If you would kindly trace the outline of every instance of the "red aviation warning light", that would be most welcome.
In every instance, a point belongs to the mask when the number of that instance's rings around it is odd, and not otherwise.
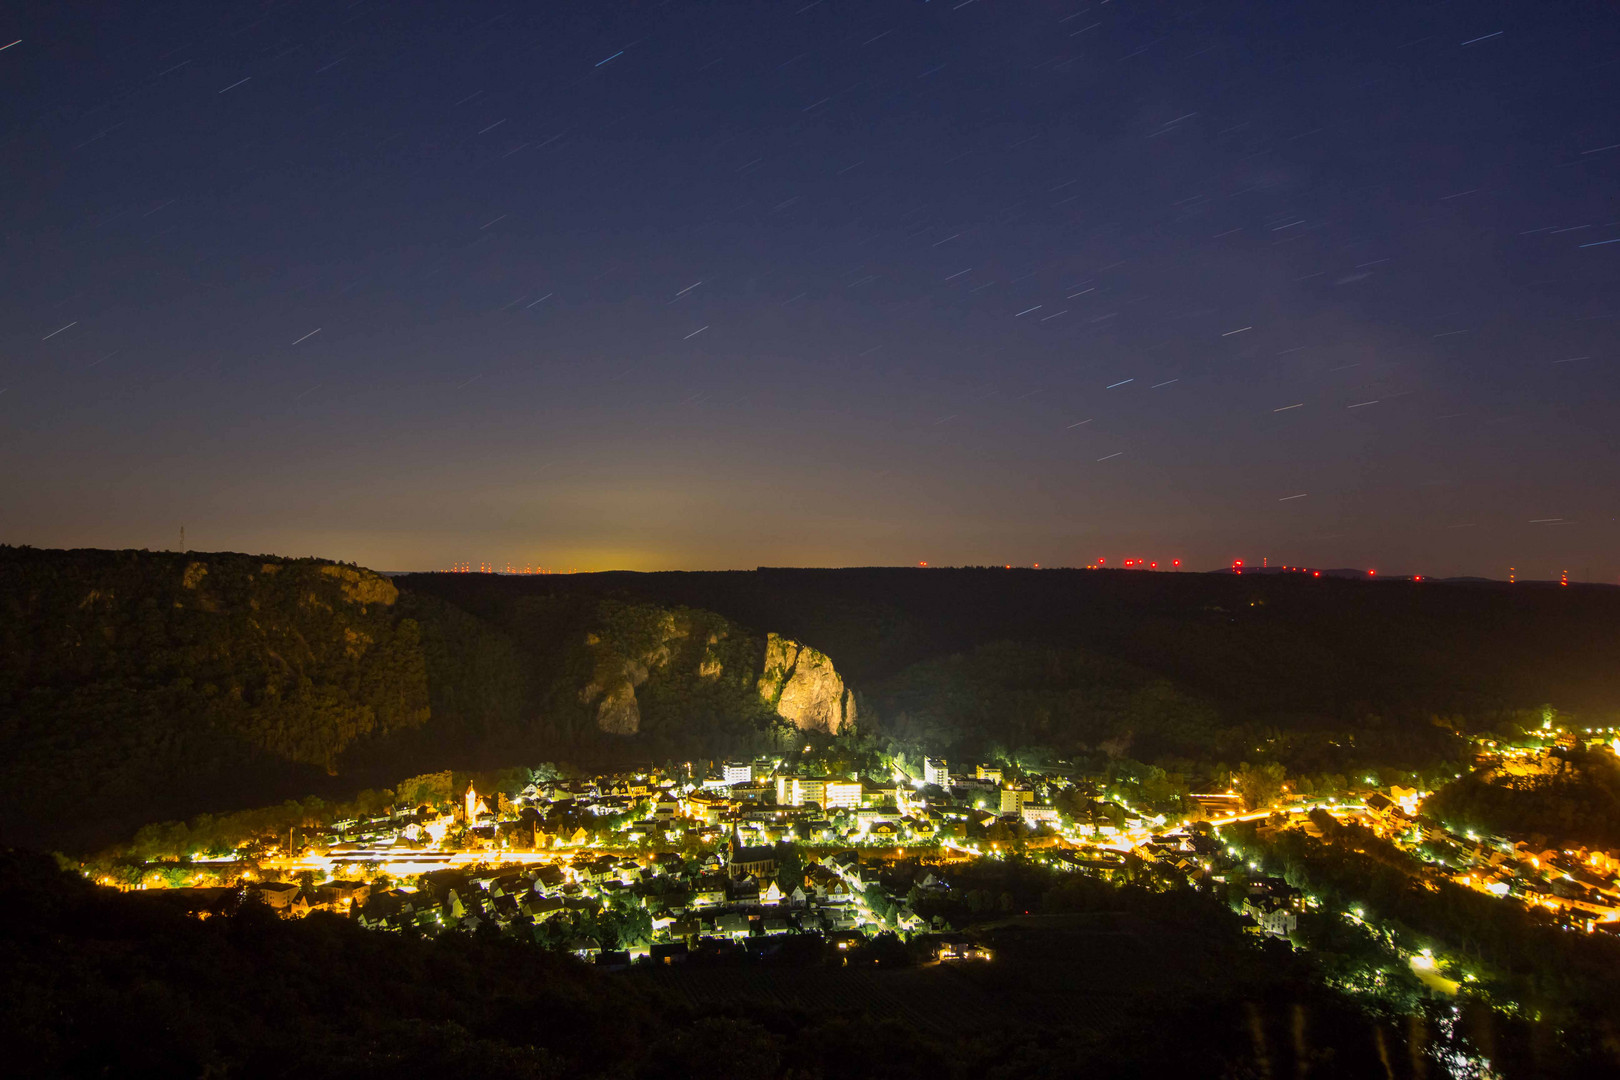
[[[1181,560],[1177,559],[1172,561],[1172,566],[1175,568],[1179,568],[1181,564]]]

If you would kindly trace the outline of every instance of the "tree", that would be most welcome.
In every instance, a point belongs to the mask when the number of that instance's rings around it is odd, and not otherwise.
[[[416,776],[401,782],[397,788],[399,802],[410,806],[425,805],[441,806],[453,801],[454,797],[451,772],[447,770],[441,772]]]
[[[802,859],[797,844],[785,840],[776,844],[776,854],[777,870],[776,879],[778,886],[784,893],[791,892],[794,887],[802,884],[804,872]]]
[[[1244,761],[1235,776],[1235,785],[1246,807],[1251,810],[1264,808],[1275,802],[1281,791],[1286,774],[1282,764],[1275,762],[1267,762],[1256,765]]]

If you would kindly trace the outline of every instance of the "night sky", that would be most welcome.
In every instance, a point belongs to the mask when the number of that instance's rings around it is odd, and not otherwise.
[[[1398,572],[1620,578],[1620,10],[1608,3],[787,2],[502,4],[371,2],[14,4],[0,27],[1,165],[6,210],[0,316],[0,541],[35,545],[176,548],[245,551],[324,555],[389,570],[442,568],[461,561],[584,569],[931,563],[1078,565],[1139,555],[1207,569],[1238,559]]]

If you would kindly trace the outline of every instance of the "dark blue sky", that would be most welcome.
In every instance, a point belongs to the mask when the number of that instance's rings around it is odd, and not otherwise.
[[[1425,573],[1620,576],[1620,408],[1620,80],[1620,14],[1609,4],[906,3],[400,3],[35,4],[0,25],[1,177],[6,203],[0,333],[0,542],[173,548],[184,523],[189,547],[335,556],[389,570],[470,560],[582,569],[929,562],[1074,564],[1139,555],[1214,567],[1235,558]]]

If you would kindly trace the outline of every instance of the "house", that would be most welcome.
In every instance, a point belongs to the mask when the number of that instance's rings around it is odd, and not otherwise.
[[[905,819],[906,828],[915,835],[921,837],[931,837],[935,835],[937,827],[934,821],[927,815],[921,815]]]
[[[759,907],[761,902],[761,893],[758,880],[752,877],[746,877],[734,881],[729,890],[731,903],[743,907]]]
[[[689,947],[685,941],[651,945],[649,959],[651,963],[670,965],[686,962],[689,952]]]
[[[745,916],[735,913],[729,913],[720,916],[716,921],[715,926],[716,934],[723,937],[736,938],[746,937],[749,933],[749,921]]]
[[[826,866],[819,864],[811,864],[806,870],[805,890],[808,896],[813,896],[818,899],[825,899],[830,889],[841,881],[838,875]]]
[[[1026,803],[1022,808],[1020,815],[1025,824],[1032,828],[1036,828],[1042,825],[1048,825],[1056,828],[1060,823],[1060,814],[1056,807],[1044,804]]]
[[[859,930],[850,929],[834,931],[827,936],[827,941],[830,947],[840,951],[846,951],[864,946],[867,937]]]
[[[692,891],[691,906],[698,909],[723,905],[727,899],[726,880],[715,877],[699,879]]]
[[[859,925],[861,921],[860,913],[852,903],[835,906],[831,906],[820,909],[819,913],[823,924],[830,930],[836,931],[849,930]]]
[[[783,894],[776,881],[772,880],[760,894],[758,898],[760,903],[767,906],[777,906],[783,902]]]
[[[1272,936],[1285,938],[1298,926],[1298,915],[1292,906],[1285,901],[1271,896],[1263,896],[1259,898],[1245,898],[1240,911],[1253,919],[1261,932]]]
[[[628,970],[632,961],[630,950],[613,950],[598,953],[595,957],[595,966],[603,970],[615,972]]]
[[[600,953],[600,944],[594,937],[582,936],[571,939],[565,946],[566,950],[573,953],[583,959],[590,960]]]
[[[320,892],[324,901],[340,911],[345,911],[365,904],[371,892],[371,883],[355,880],[333,880],[320,887]]]
[[[939,935],[935,942],[934,953],[936,961],[945,962],[979,959],[987,960],[992,958],[991,950],[970,940],[962,934]]]
[[[720,818],[731,809],[731,800],[725,796],[704,792],[698,792],[691,795],[687,802],[689,814],[709,824],[719,823]]]
[[[553,897],[532,897],[519,902],[518,909],[522,914],[527,916],[535,923],[540,923],[560,913],[566,909],[566,904],[561,898]]]
[[[277,882],[261,882],[249,890],[249,898],[263,902],[274,911],[288,911],[300,888],[297,884]]]

